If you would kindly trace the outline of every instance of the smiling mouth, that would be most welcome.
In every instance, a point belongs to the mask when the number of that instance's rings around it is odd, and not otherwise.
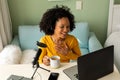
[[[62,34],[62,36],[66,37],[68,35],[66,34]]]

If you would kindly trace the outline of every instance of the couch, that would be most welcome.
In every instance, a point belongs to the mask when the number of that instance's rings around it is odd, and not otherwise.
[[[79,43],[80,48],[83,56],[84,55],[86,54],[100,49],[103,48],[101,44],[97,38],[94,32],[90,32],[89,30],[89,26],[87,22],[76,22],[75,25],[76,27],[72,32],[68,33],[74,35],[77,39]],[[11,43],[16,45],[21,46],[19,47],[23,50],[30,49],[38,50],[37,49],[36,41],[39,41],[42,36],[44,36],[44,33],[42,32],[40,32],[39,25],[20,25],[18,28],[18,35],[16,35]]]
[[[119,72],[120,72],[120,31],[115,31],[117,32],[112,32],[107,38],[105,42],[104,47],[111,46],[109,45],[114,45],[114,62],[116,66],[117,67]]]
[[[42,36],[44,36],[44,33],[42,32],[40,32],[39,25],[20,25],[18,28],[18,35],[15,36],[12,41],[11,44],[6,46],[0,53],[0,64],[23,64],[32,63],[33,60],[37,52],[37,48],[36,41],[39,41]],[[103,48],[101,44],[97,38],[94,32],[90,32],[88,23],[86,22],[79,22],[75,23],[76,28],[72,31],[73,32],[68,33],[74,35],[77,39],[79,43],[80,48],[82,55],[89,54],[89,53],[100,49]]]

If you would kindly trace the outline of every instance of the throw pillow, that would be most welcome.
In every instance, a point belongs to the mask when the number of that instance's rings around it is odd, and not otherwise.
[[[12,45],[8,45],[1,51],[0,56],[0,64],[19,64],[21,59],[22,53],[20,48],[18,47],[20,46]]]
[[[23,53],[21,60],[22,61],[19,63],[24,64],[32,63],[33,60],[37,52],[35,50],[29,49],[28,50],[24,50]]]

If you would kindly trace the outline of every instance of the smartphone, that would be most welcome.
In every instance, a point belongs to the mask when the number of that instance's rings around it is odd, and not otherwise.
[[[52,73],[51,72],[48,80],[57,80],[57,79],[59,75],[59,73],[53,72]]]

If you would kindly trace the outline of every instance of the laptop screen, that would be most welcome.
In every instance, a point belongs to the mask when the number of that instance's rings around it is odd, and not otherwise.
[[[114,57],[113,58],[114,54],[113,56],[114,50],[113,52],[114,47],[113,46],[109,46],[109,47],[104,48],[94,52],[84,55],[79,57],[77,61],[78,73],[79,80],[97,80],[97,79],[102,77],[108,74],[113,72]]]

